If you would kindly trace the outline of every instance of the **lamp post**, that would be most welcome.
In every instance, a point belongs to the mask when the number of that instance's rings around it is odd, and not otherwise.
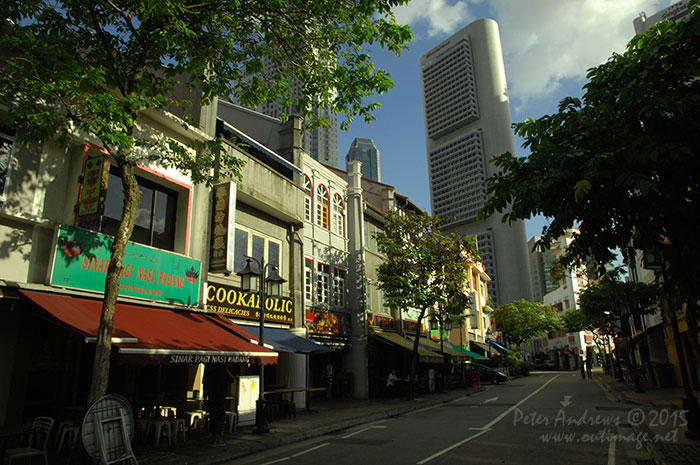
[[[662,295],[662,300],[664,315],[670,318],[671,324],[679,365],[684,391],[684,396],[682,399],[682,406],[686,413],[687,425],[687,429],[684,436],[689,439],[700,439],[700,407],[697,399],[693,394],[689,375],[687,370],[685,353],[681,342],[677,319],[675,311],[669,311],[669,304],[664,292]],[[661,271],[661,276],[664,287],[667,282],[667,269],[669,263],[664,253],[664,248],[672,245],[668,242],[656,241],[655,247],[644,250],[644,255],[643,266],[656,272]]]
[[[443,332],[447,331],[449,335],[449,333],[452,329],[452,322],[448,314],[443,315],[439,313],[437,319],[434,314],[430,321],[430,326],[431,330],[435,330],[440,329],[440,349],[443,356],[443,381],[446,374],[447,357],[444,351],[443,340]]]
[[[277,266],[270,264],[265,264],[264,259],[258,259],[246,257],[247,262],[243,270],[238,273],[241,278],[241,290],[244,292],[259,293],[259,345],[264,347],[264,314],[266,299],[268,297],[277,298],[281,297],[282,285],[286,280],[279,276]],[[264,395],[264,364],[261,360],[261,365],[259,385],[259,397],[256,403],[256,425],[253,432],[260,434],[268,433],[270,429],[267,417],[267,407]],[[250,263],[257,263],[258,271],[254,270]]]
[[[635,393],[644,393],[645,391],[642,384],[638,366],[636,362],[636,357],[632,340],[630,320],[632,314],[628,306],[626,304],[621,311],[621,324],[627,340],[627,346],[629,362],[633,372],[632,375],[634,379],[635,389]]]

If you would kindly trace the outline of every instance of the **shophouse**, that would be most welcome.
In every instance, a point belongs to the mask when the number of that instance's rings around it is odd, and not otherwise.
[[[12,130],[2,129],[2,153],[8,163],[2,173],[2,206],[0,210],[0,291],[0,424],[15,425],[43,414],[59,420],[78,420],[85,409],[92,369],[95,343],[111,240],[121,214],[122,194],[120,178],[114,173],[109,157],[96,142],[76,135],[69,153],[50,143],[25,148],[14,143]],[[162,405],[173,406],[180,414],[201,406],[202,364],[225,363],[240,375],[257,373],[261,363],[277,363],[277,353],[253,343],[244,330],[220,315],[204,312],[209,254],[210,204],[211,192],[204,185],[194,185],[187,176],[154,163],[138,165],[137,176],[142,195],[135,229],[127,250],[114,322],[109,392],[122,394],[130,401],[136,413]],[[169,139],[187,146],[194,141],[205,141],[214,133],[211,108],[196,109],[204,130],[185,128],[176,116],[161,112],[146,112],[139,121],[140,136]],[[290,247],[279,249],[283,274],[292,287],[295,279],[287,266]],[[241,158],[250,156],[233,146],[230,153]]]

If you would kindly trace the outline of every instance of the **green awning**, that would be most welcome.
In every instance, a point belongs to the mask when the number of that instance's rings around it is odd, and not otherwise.
[[[485,360],[489,358],[487,357],[479,354],[465,349],[463,349],[458,346],[452,345],[455,350],[471,357],[475,359]]]

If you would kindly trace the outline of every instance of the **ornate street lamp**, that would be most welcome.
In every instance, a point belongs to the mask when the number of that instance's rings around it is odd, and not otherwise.
[[[245,292],[258,293],[260,297],[259,300],[259,345],[264,347],[264,316],[267,297],[278,298],[282,297],[282,284],[287,281],[279,275],[277,266],[270,264],[265,264],[263,259],[258,259],[246,257],[247,262],[243,270],[238,273],[241,278],[241,290]],[[267,416],[267,407],[264,395],[264,364],[261,360],[261,366],[259,386],[259,397],[256,403],[256,425],[254,429],[254,433],[268,433],[270,429]],[[258,266],[258,270],[262,270],[262,273],[253,269],[251,262],[255,262]]]

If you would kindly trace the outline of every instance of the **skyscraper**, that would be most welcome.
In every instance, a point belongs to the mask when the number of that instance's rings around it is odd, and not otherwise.
[[[327,127],[322,126],[316,129],[309,131],[304,131],[302,137],[302,148],[313,158],[324,164],[338,168],[338,122],[337,115],[328,109],[314,109],[313,111],[316,117],[321,117],[326,118],[331,126]],[[284,109],[281,103],[275,102],[273,103],[266,103],[257,107],[255,111],[277,118],[286,111],[288,115],[294,114],[293,108]]]
[[[643,33],[653,25],[661,21],[668,20],[680,20],[686,18],[690,12],[688,5],[689,0],[681,0],[649,17],[643,12],[638,17],[633,20],[635,34],[639,34]]]
[[[422,80],[425,126],[431,196],[432,213],[445,221],[444,231],[475,236],[487,273],[493,279],[489,284],[489,295],[496,305],[520,299],[531,299],[532,294],[524,223],[520,221],[509,224],[501,222],[501,215],[493,215],[477,222],[477,214],[487,200],[485,179],[497,171],[489,161],[492,154],[515,153],[508,94],[498,26],[494,20],[484,19],[470,24],[424,55],[420,61]]]
[[[345,157],[346,163],[357,160],[362,162],[361,169],[362,177],[376,181],[381,183],[381,178],[379,152],[372,139],[360,138],[355,138],[352,143],[348,152]]]

